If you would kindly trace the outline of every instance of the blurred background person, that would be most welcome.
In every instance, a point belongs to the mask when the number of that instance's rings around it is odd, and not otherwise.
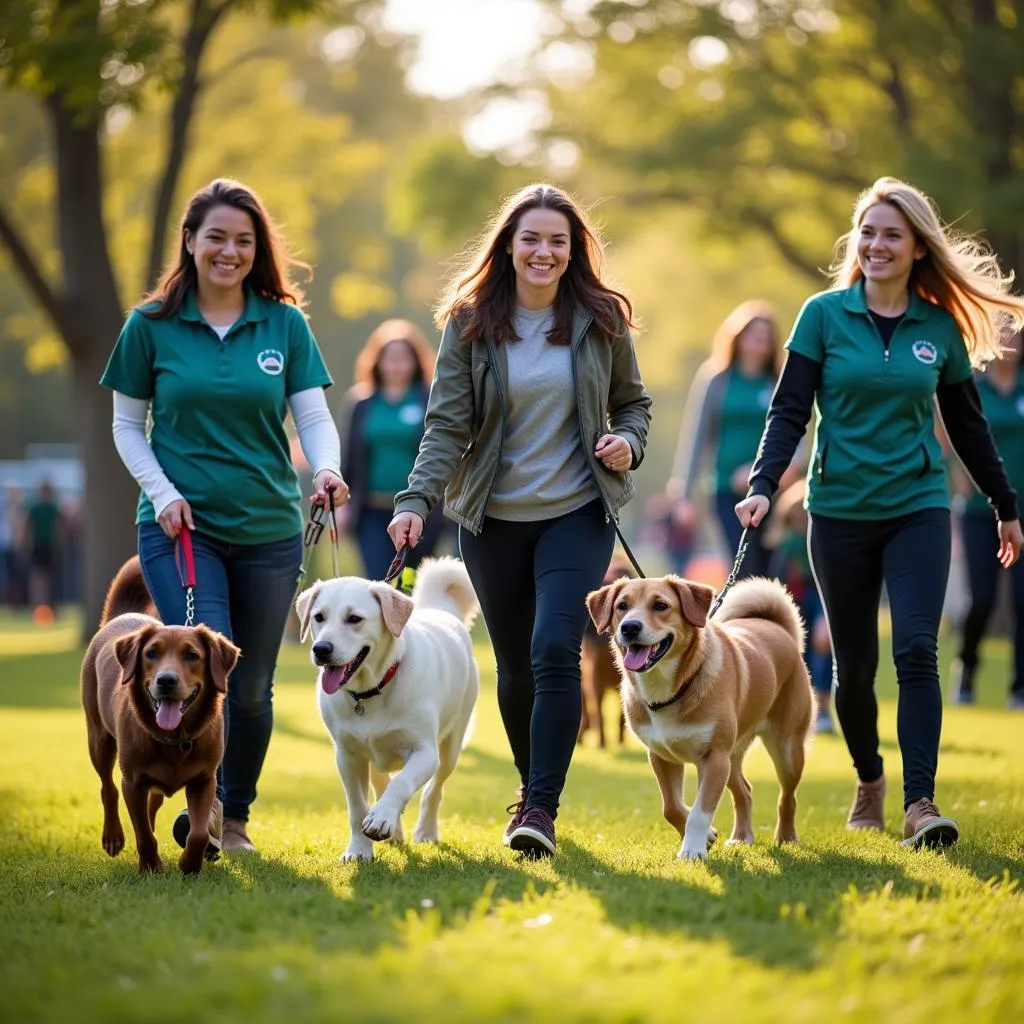
[[[833,734],[835,730],[831,707],[833,678],[832,658],[826,619],[811,568],[807,537],[809,518],[804,503],[806,492],[806,478],[800,478],[777,497],[772,522],[764,536],[765,545],[770,551],[768,573],[785,584],[797,602],[806,630],[804,655],[815,694],[817,710],[814,726],[816,734]]]
[[[58,594],[63,534],[63,516],[50,481],[43,481],[34,500],[28,506],[25,517],[24,549],[28,572],[29,601],[34,610],[47,608],[54,610]]]
[[[390,319],[377,326],[355,360],[354,383],[343,399],[339,425],[342,438],[343,465],[351,496],[342,521],[347,532],[355,538],[367,578],[382,578],[395,555],[395,548],[386,530],[394,514],[394,495],[406,488],[424,430],[424,417],[436,356],[419,327],[405,319]],[[436,549],[445,527],[440,507],[430,514],[420,544],[407,552],[407,567],[413,568]]]
[[[689,392],[667,492],[673,501],[674,528],[684,535],[692,531],[700,518],[695,497],[705,471],[710,469],[710,487],[714,508],[730,558],[737,552],[742,532],[734,511],[735,503],[746,494],[748,477],[765,424],[765,418],[781,366],[782,354],[772,308],[765,302],[751,299],[735,308],[721,324],[713,340],[711,356],[700,366]],[[751,532],[739,577],[765,574],[769,557],[762,538],[763,531]],[[779,485],[784,488],[797,479],[800,451]]]
[[[21,490],[9,484],[4,489],[0,504],[0,601],[12,608],[24,607],[27,601],[27,588],[25,578],[23,553],[24,509]]]
[[[979,654],[996,602],[1000,566],[994,555],[998,548],[998,539],[993,530],[994,513],[989,502],[975,487],[958,463],[954,463],[954,481],[958,494],[959,524],[970,593],[970,603],[963,623],[958,652],[951,669],[951,697],[958,704],[974,703],[974,683],[980,659]],[[976,378],[983,411],[988,421],[1011,483],[1018,494],[1024,493],[1024,378],[1022,374],[1022,335],[1019,331],[1008,338],[1003,357],[990,363]],[[1009,569],[1012,596],[1013,644],[1013,674],[1010,681],[1008,704],[1011,709],[1024,710],[1024,563],[1018,562]]]

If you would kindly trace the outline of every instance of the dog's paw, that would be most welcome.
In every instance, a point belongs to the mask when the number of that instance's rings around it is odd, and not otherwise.
[[[123,830],[119,822],[114,826],[104,829],[102,840],[102,845],[104,850],[109,856],[114,857],[118,856],[123,850],[125,843],[125,838]]]
[[[403,845],[405,841],[404,832],[400,818],[398,821],[397,828],[387,841],[389,844],[397,846]]]
[[[163,875],[165,871],[161,858],[158,855],[151,859],[140,857],[138,864],[138,874],[156,874]]]
[[[200,849],[198,853],[194,850],[186,849],[181,855],[178,860],[178,866],[180,871],[184,874],[198,874],[201,870],[204,859],[203,853]]]
[[[395,810],[382,802],[378,802],[369,812],[364,819],[361,826],[362,833],[370,839],[378,841],[388,840],[400,830],[400,814]]]
[[[436,825],[418,825],[414,831],[413,838],[414,843],[439,843],[439,829]]]
[[[709,849],[717,842],[718,836],[718,831],[713,826],[708,828],[707,847]]]
[[[353,835],[352,839],[340,859],[342,863],[349,863],[362,861],[369,862],[374,860],[374,855],[373,844],[365,839],[362,835],[357,836]]]
[[[708,858],[708,844],[704,841],[699,842],[687,841],[685,838],[677,854],[677,859],[687,861],[701,861],[706,862]]]

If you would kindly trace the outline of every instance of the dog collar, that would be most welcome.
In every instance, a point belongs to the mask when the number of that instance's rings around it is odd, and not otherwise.
[[[183,736],[176,738],[166,738],[157,734],[151,734],[160,743],[166,745],[176,747],[184,753],[189,753],[193,749],[194,743],[192,739]]]
[[[394,677],[400,666],[400,661],[396,661],[389,668],[380,683],[375,687],[369,690],[356,693],[348,691],[355,703],[354,708],[355,713],[360,716],[364,714],[365,710],[361,702],[369,699],[380,694],[384,688]]]
[[[682,684],[682,685],[671,697],[664,701],[651,703],[644,702],[649,711],[655,712],[668,707],[680,700],[693,682],[693,677]]]

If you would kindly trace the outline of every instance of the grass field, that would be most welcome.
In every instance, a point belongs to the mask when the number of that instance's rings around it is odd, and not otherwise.
[[[636,742],[607,753],[587,747],[574,759],[559,821],[559,853],[551,862],[523,863],[499,844],[514,781],[493,693],[493,666],[486,642],[477,647],[484,678],[476,734],[448,788],[439,847],[381,848],[373,864],[339,864],[348,829],[331,747],[315,710],[313,671],[302,648],[286,646],[280,663],[276,727],[251,828],[262,856],[222,861],[193,879],[136,876],[133,844],[115,861],[101,851],[98,782],[88,761],[76,683],[79,658],[73,622],[42,630],[6,619],[0,634],[0,1021],[524,1021],[932,1021],[1007,1022],[1024,1019],[1024,718],[1002,711],[1007,650],[994,643],[979,686],[987,706],[947,710],[937,800],[961,825],[963,841],[946,854],[905,852],[895,838],[902,821],[892,673],[883,678],[882,730],[889,781],[888,835],[849,835],[842,830],[853,781],[841,739],[816,740],[800,795],[801,845],[779,850],[769,843],[777,790],[765,752],[755,748],[749,759],[759,839],[752,849],[714,849],[708,866],[676,863],[677,837],[660,818],[656,785]],[[170,823],[177,801],[170,802],[157,825],[166,860],[173,865]],[[726,799],[715,823],[728,829],[732,815]]]

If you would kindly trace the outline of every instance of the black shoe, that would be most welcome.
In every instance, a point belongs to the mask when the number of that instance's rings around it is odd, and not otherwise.
[[[549,856],[555,854],[556,844],[555,831],[553,821],[548,813],[538,808],[531,808],[523,812],[518,824],[511,832],[509,838],[509,846],[514,850],[534,858]]]
[[[215,798],[214,806],[211,811],[210,818],[210,836],[204,855],[207,862],[214,862],[220,858],[222,847],[223,817],[221,801]],[[182,809],[173,822],[172,832],[173,838],[181,848],[185,848],[190,829],[190,821],[187,809]]]

